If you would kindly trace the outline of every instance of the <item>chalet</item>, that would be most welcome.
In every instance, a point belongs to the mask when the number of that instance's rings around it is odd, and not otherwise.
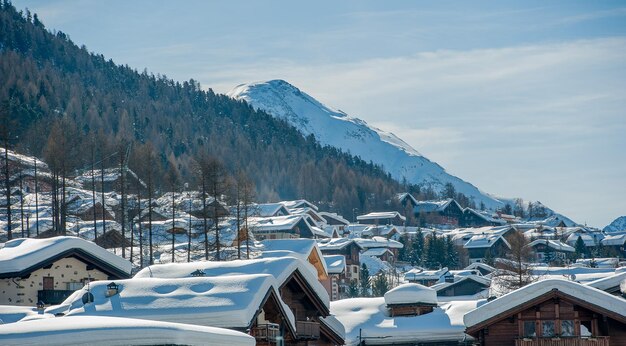
[[[418,203],[419,203],[416,198],[411,195],[413,194],[407,193],[397,193],[395,197],[398,202],[405,208],[411,210],[413,210]]]
[[[121,172],[124,172],[124,182],[127,188],[130,187],[135,191],[139,186],[144,192],[146,188],[146,184],[131,170],[127,168],[121,169],[118,167],[113,168],[108,168],[103,171],[97,169],[93,171],[87,170],[83,173],[78,175],[75,180],[82,185],[82,188],[89,190],[93,189],[93,185],[95,182],[96,189],[101,192],[104,191],[105,193],[112,192],[117,192],[121,191],[122,176]]]
[[[479,296],[486,298],[491,284],[491,280],[487,278],[477,275],[469,275],[467,276],[456,276],[445,282],[433,285],[432,287],[436,292],[437,296],[446,297],[471,296]]]
[[[391,225],[402,226],[406,223],[406,218],[399,213],[394,211],[395,212],[373,212],[368,214],[362,215],[357,216],[357,220],[360,224],[387,225]]]
[[[325,227],[326,232],[333,234],[333,238],[335,237],[334,234],[337,234],[336,238],[343,236],[346,230],[346,227],[350,224],[348,220],[339,215],[335,213],[323,212],[318,213],[324,218],[326,226]],[[328,228],[331,228],[333,231],[329,232]]]
[[[413,210],[414,214],[420,225],[441,225],[458,226],[463,217],[463,209],[453,198],[441,201],[420,201]]]
[[[366,250],[361,253],[361,256],[368,256],[375,257],[383,261],[385,261],[389,263],[394,263],[395,261],[395,257],[393,253],[387,248],[381,247],[383,248],[371,248]]]
[[[32,306],[40,302],[47,304],[58,304],[86,283],[95,280],[121,279],[130,277],[131,269],[131,263],[113,254],[93,243],[76,237],[56,237],[44,239],[16,239],[6,242],[0,251],[0,304],[11,305],[28,305]]]
[[[384,294],[385,301],[390,317],[401,316],[417,316],[431,313],[436,306],[437,308],[437,296],[434,289],[414,283],[408,283],[397,286]]]
[[[342,299],[347,297],[347,284],[345,279],[346,265],[345,257],[342,255],[329,255],[327,256],[323,256],[328,272],[329,279],[327,282],[323,282],[329,292],[331,301]]]
[[[498,234],[482,234],[472,236],[463,246],[468,252],[470,262],[481,262],[488,256],[487,254],[493,258],[498,257],[506,251],[506,250],[511,248],[509,244],[503,236]]]
[[[563,261],[569,256],[575,252],[574,248],[566,244],[556,240],[540,239],[536,239],[527,245],[532,249],[535,255],[538,262],[550,263],[556,261]]]
[[[597,289],[562,279],[548,279],[531,284],[489,302],[466,314],[464,318],[467,333],[476,339],[476,344],[487,346],[495,345],[502,346],[553,346],[570,345],[591,346],[626,345],[626,300],[616,297]]]
[[[496,226],[501,226],[506,224],[506,222],[495,215],[484,211],[478,211],[471,208],[466,208],[463,210],[463,214],[458,224],[462,227],[473,227]]]
[[[199,273],[207,277],[229,277],[245,274],[250,275],[269,274],[275,278],[278,296],[290,310],[287,315],[291,314],[295,323],[295,335],[293,340],[284,339],[286,344],[294,344],[310,342],[314,342],[319,345],[343,345],[343,336],[334,328],[333,319],[329,312],[329,297],[326,291],[318,279],[316,270],[308,263],[294,257],[280,257],[249,260],[243,260],[224,262],[203,262],[177,263],[162,265],[155,265],[145,268],[136,274],[134,278],[188,278]],[[262,331],[254,335],[260,344],[267,344]],[[219,290],[220,297],[228,297],[230,290]],[[250,329],[251,333],[255,333],[254,329]],[[277,327],[279,331],[283,327]]]
[[[283,203],[265,203],[263,204],[253,204],[248,206],[249,214],[251,216],[266,217],[285,216],[290,215],[288,210]],[[231,215],[236,215],[236,210],[231,206],[230,211]]]
[[[626,233],[621,234],[615,234],[607,235],[604,239],[600,240],[603,247],[610,249],[616,254],[621,255],[621,257],[626,257]]]
[[[310,238],[312,239],[319,238],[326,238],[330,237],[327,233],[317,227],[311,225],[304,216],[298,215],[290,215],[286,216],[282,216],[265,218],[255,217],[248,219],[249,228],[259,240],[268,239]]]
[[[301,215],[308,218],[310,224],[318,227],[326,223],[325,218],[323,218],[315,209],[308,207],[304,207],[300,208],[292,208],[288,210],[291,215]]]
[[[374,225],[376,226],[370,226],[366,228],[362,231],[361,236],[363,237],[367,236],[368,237],[379,236],[384,237],[388,239],[392,239],[397,240],[400,236],[397,226],[393,225],[388,225],[380,226]]]
[[[379,248],[383,248],[388,249],[396,259],[398,255],[399,249],[403,248],[404,245],[398,241],[393,240],[378,236],[375,236],[371,238],[357,238],[353,239],[360,245],[360,247],[366,250],[370,249]]]
[[[285,201],[278,202],[284,205],[288,209],[306,208],[305,207],[311,208],[317,211],[318,207],[314,204],[306,200],[302,199],[301,200]]]
[[[447,267],[437,270],[424,270],[420,268],[415,268],[405,273],[404,278],[406,281],[426,286],[432,286],[438,283],[446,281],[444,277],[451,276]]]
[[[465,270],[477,270],[482,276],[486,276],[490,274],[495,271],[495,268],[484,263],[478,262],[473,262],[466,267]]]
[[[364,249],[354,239],[342,238],[332,238],[334,239],[323,240],[319,242],[319,246],[320,250],[324,256],[335,255],[343,255],[345,259],[346,270],[345,275],[345,285],[347,285],[354,280],[358,283],[360,280],[359,269],[360,271],[360,252]]]

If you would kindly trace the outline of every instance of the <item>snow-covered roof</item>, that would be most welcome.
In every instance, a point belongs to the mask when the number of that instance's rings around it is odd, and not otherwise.
[[[608,235],[603,239],[601,240],[601,244],[607,246],[623,246],[626,242],[626,233],[622,234],[612,235]]]
[[[327,239],[319,240],[318,245],[321,251],[328,250],[340,250],[353,243],[357,244],[358,246],[362,248],[355,239],[343,238],[333,238],[331,239]]]
[[[405,193],[397,193],[395,197],[396,197],[397,200],[401,202],[405,199],[407,198],[412,201],[413,204],[417,204],[418,202],[413,195],[407,192],[403,192]]]
[[[323,257],[317,243],[314,239],[300,238],[295,239],[284,239],[264,240],[260,242],[262,246],[262,252],[261,257],[267,258],[272,257],[283,251],[289,251],[293,257],[297,257],[304,261],[308,261],[309,257],[314,253],[321,260]],[[327,271],[326,262],[322,261],[320,262],[325,271]]]
[[[84,185],[86,184],[89,185],[92,183],[92,178],[95,176],[96,183],[100,182],[103,180],[106,182],[113,182],[120,178],[120,173],[121,171],[119,167],[110,168],[104,169],[103,175],[100,169],[95,169],[92,176],[92,170],[87,170],[74,179]],[[131,170],[125,167],[126,174],[126,178],[131,177],[139,182],[144,187],[147,185]]]
[[[394,211],[390,212],[374,212],[363,215],[361,215],[357,216],[357,220],[361,221],[364,220],[378,220],[393,219],[397,217],[401,219],[402,220],[406,220],[406,218],[399,213]]]
[[[451,203],[456,204],[462,211],[462,209],[454,199],[445,199],[447,200],[435,201],[418,201],[414,209],[414,213],[427,212],[436,212],[445,210]]]
[[[286,206],[286,208],[291,209],[299,208],[304,207],[309,207],[315,209],[313,210],[318,210],[318,207],[314,204],[306,200],[302,199],[299,200],[285,201],[278,202]]]
[[[389,248],[403,248],[404,246],[403,244],[397,241],[385,238],[385,237],[376,236],[371,238],[353,238],[361,247],[365,249],[382,247]]]
[[[340,215],[336,213],[324,212],[319,212],[319,215],[323,217],[328,223],[328,219],[331,219],[336,220],[336,221],[345,225],[348,225],[350,222],[346,219]]]
[[[325,255],[323,257],[329,274],[340,274],[346,271],[346,267],[345,255]]]
[[[561,242],[562,241],[543,239],[537,239],[528,244],[529,247],[533,247],[540,244],[543,244],[557,251],[568,252],[575,252],[574,248],[566,244]]]
[[[251,215],[263,217],[269,217],[276,216],[281,210],[285,214],[290,214],[288,210],[283,203],[265,203],[261,204],[254,204],[249,206],[249,210],[251,211]],[[233,214],[232,210],[230,214]]]
[[[572,246],[574,246],[579,237],[583,240],[585,246],[590,247],[598,245],[604,237],[603,233],[596,232],[598,233],[582,233],[577,232],[570,234],[566,240],[566,243]]]
[[[69,343],[76,344],[101,345],[128,345],[132,344],[141,345],[157,344],[214,345],[249,346],[255,345],[255,339],[251,336],[244,333],[226,329],[177,323],[162,322],[128,318],[114,317],[76,316],[74,317],[65,317],[53,318],[0,325],[0,339],[3,345],[65,345]]]
[[[89,241],[76,237],[60,236],[46,239],[24,238],[16,239],[6,242],[0,250],[0,276],[4,276],[22,272],[36,269],[38,265],[57,256],[62,253],[73,250],[78,250],[82,251],[126,274],[130,275],[132,267],[130,262],[112,253]]]
[[[493,272],[495,269],[495,268],[484,263],[479,262],[476,262],[472,263],[463,269],[468,269],[470,270],[477,269],[481,268],[489,273]]]
[[[465,325],[469,328],[513,309],[526,302],[530,301],[551,291],[556,290],[579,299],[584,297],[585,302],[595,305],[622,316],[626,314],[626,300],[611,295],[603,291],[595,289],[591,287],[562,279],[549,279],[536,282],[516,290],[500,297],[483,305],[478,308],[467,313],[464,317]]]
[[[505,225],[506,221],[499,218],[497,216],[485,211],[479,211],[468,207],[464,209],[464,213],[471,213],[486,221],[487,222],[499,224],[501,225]]]
[[[5,324],[17,322],[25,318],[39,315],[37,308],[30,306],[22,306],[4,305],[0,305],[0,325]]]
[[[137,273],[133,278],[147,278],[151,277],[160,278],[179,278],[190,277],[192,272],[198,270],[202,270],[206,276],[222,276],[252,274],[269,274],[276,278],[279,285],[283,284],[296,269],[300,272],[325,305],[328,306],[329,302],[329,297],[327,292],[318,280],[318,274],[314,267],[309,263],[295,257],[282,257],[278,258],[266,258],[247,260],[221,261],[207,261],[184,263],[174,263],[154,265],[144,268]]]
[[[480,284],[487,286],[487,287],[491,285],[491,280],[485,277],[476,275],[469,275],[465,276],[454,276],[454,282],[444,282],[436,284],[430,287],[438,292],[451,286],[462,283],[463,281],[468,280],[474,281]]]
[[[362,256],[373,256],[378,257],[383,255],[386,253],[393,254],[386,248],[373,248],[366,250],[361,253]]]
[[[421,303],[426,304],[437,304],[437,298],[436,291],[429,287],[414,283],[405,283],[390,290],[384,294],[385,303],[388,305]]]
[[[278,284],[273,276],[266,274],[254,274],[244,275],[173,278],[137,278],[115,281],[119,286],[119,293],[110,297],[106,297],[107,286],[111,281],[102,281],[94,282],[73,294],[60,305],[69,306],[65,315],[90,315],[127,317],[210,326],[232,328],[248,328],[266,296],[271,289],[277,292]],[[93,303],[83,304],[82,298],[89,290],[95,298]]]
[[[360,261],[361,265],[365,264],[368,270],[370,276],[374,276],[382,272],[387,272],[387,273],[391,272],[393,268],[388,262],[384,261],[377,257],[369,256],[360,256]]]
[[[447,266],[438,270],[424,270],[416,268],[412,269],[405,273],[404,279],[409,281],[428,280],[438,280],[440,279],[449,272]]]
[[[248,223],[249,228],[256,233],[266,233],[291,230],[294,227],[304,218],[300,215],[288,215],[284,216],[266,217],[267,218],[259,217],[255,217],[249,218]]]
[[[376,298],[356,298],[339,300],[331,303],[331,312],[345,326],[346,338],[346,345],[358,345],[362,340],[366,343],[374,341],[378,344],[412,344],[442,341],[460,341],[470,338],[465,333],[465,326],[463,322],[463,315],[477,306],[477,301],[454,301],[440,304],[430,313],[417,316],[390,317],[384,297]]]
[[[608,289],[615,287],[619,287],[622,282],[626,281],[626,271],[618,272],[617,269],[615,275],[613,275],[600,279],[586,283],[588,286],[605,291]]]
[[[482,234],[478,235],[474,235],[463,245],[465,249],[473,248],[489,248],[496,244],[498,240],[502,240],[505,245],[510,248],[510,246],[506,240],[501,235],[493,234]]]

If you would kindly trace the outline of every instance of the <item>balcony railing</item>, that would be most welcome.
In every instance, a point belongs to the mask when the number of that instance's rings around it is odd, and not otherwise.
[[[584,338],[575,337],[553,338],[543,338],[521,339],[517,339],[515,345],[518,346],[609,346],[610,342],[609,336],[600,336],[596,337]]]
[[[48,305],[61,303],[75,291],[72,290],[38,290],[38,301],[41,301]]]
[[[296,326],[297,334],[299,339],[319,339],[320,335],[320,326],[318,322],[306,321],[296,321]]]
[[[277,337],[280,336],[280,325],[272,323],[267,324],[260,324],[255,327],[253,327],[251,331],[251,335],[257,340],[259,340],[271,342],[275,342]]]

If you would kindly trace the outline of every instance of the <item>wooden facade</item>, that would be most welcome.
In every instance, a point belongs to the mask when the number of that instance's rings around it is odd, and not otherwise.
[[[557,290],[552,290],[547,293],[526,302],[511,310],[468,328],[466,332],[476,338],[476,344],[483,346],[499,345],[506,346],[555,346],[568,345],[591,346],[626,345],[626,316],[614,313],[603,308],[586,302],[583,297],[574,297]]]
[[[491,286],[488,284],[481,283],[470,278],[466,278],[446,286],[440,289],[437,289],[437,296],[455,296],[474,295],[479,293],[489,288]]]
[[[387,307],[389,309],[389,313],[391,317],[404,316],[417,316],[429,313],[433,311],[437,304],[432,304],[422,303],[418,303],[406,304],[388,304]]]

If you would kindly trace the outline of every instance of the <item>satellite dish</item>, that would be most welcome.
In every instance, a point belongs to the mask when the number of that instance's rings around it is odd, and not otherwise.
[[[82,300],[83,304],[91,303],[94,302],[94,297],[92,293],[91,292],[87,292],[82,296]]]

